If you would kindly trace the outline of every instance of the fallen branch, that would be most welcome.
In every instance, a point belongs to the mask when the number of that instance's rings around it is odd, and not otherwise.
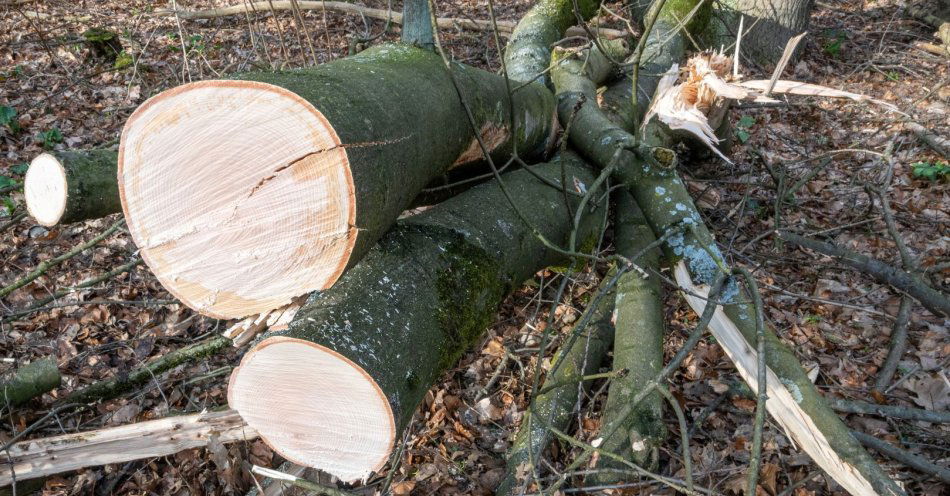
[[[10,406],[15,407],[23,404],[32,399],[52,390],[61,384],[61,376],[55,359],[46,358],[35,361],[21,367],[7,377],[0,380],[0,407]]]
[[[887,418],[897,418],[910,420],[940,423],[950,423],[950,412],[926,410],[922,409],[889,405],[882,405],[854,400],[847,400],[832,398],[827,399],[830,407],[840,412],[875,415]]]
[[[222,336],[216,336],[166,354],[141,367],[135,369],[127,373],[121,373],[113,378],[95,383],[77,391],[59,400],[59,404],[76,403],[87,403],[93,401],[111,399],[155,379],[158,375],[183,363],[190,362],[212,355],[230,346],[233,342],[229,338]]]
[[[17,442],[0,453],[0,487],[22,480],[32,479],[88,467],[169,455],[188,449],[203,447],[213,443],[226,443],[257,438],[257,433],[245,424],[238,413],[233,410],[225,410],[172,417],[109,428]]]
[[[14,312],[4,317],[3,322],[8,322],[14,320],[19,317],[41,311],[49,307],[44,306],[57,299],[84,288],[90,287],[101,282],[108,280],[117,275],[129,271],[142,262],[137,256],[133,260],[116,268],[92,278],[85,280],[74,286],[64,289],[56,290],[53,295],[39,300],[26,309]],[[73,304],[84,304],[87,302],[77,302]]]
[[[75,247],[66,253],[60,256],[40,263],[36,269],[17,281],[1,289],[0,290],[0,298],[5,297],[11,293],[38,278],[51,268],[75,256],[89,248],[97,244],[115,232],[124,224],[124,220],[120,220],[103,232],[87,242]]]
[[[912,454],[876,437],[857,431],[852,431],[852,435],[863,444],[909,467],[924,473],[931,475],[947,484],[950,484],[950,469],[935,464],[919,456]]]
[[[532,399],[527,411],[523,417],[514,441],[506,456],[506,474],[494,492],[498,496],[523,494],[524,488],[536,476],[541,456],[553,438],[549,425],[564,431],[574,418],[573,411],[582,388],[586,391],[590,389],[590,381],[584,381],[584,377],[594,373],[599,369],[614,338],[614,327],[611,321],[613,309],[613,291],[605,287],[612,277],[608,274],[598,290],[607,292],[596,308],[588,309],[592,313],[589,323],[578,338],[565,344],[551,361],[551,371],[544,381],[544,387]],[[545,417],[540,422],[538,416]],[[581,382],[585,383],[579,388]]]
[[[663,415],[662,397],[657,393],[650,394],[638,404],[631,415],[621,418],[617,415],[627,403],[659,374],[663,366],[664,316],[660,278],[653,272],[659,270],[660,251],[654,248],[634,262],[648,272],[646,276],[637,271],[630,271],[622,275],[617,283],[613,323],[618,330],[614,338],[613,357],[613,371],[626,370],[626,374],[611,381],[603,412],[601,431],[615,433],[603,439],[600,448],[615,453],[648,470],[655,470],[659,461],[659,449],[666,436]],[[617,253],[629,259],[656,239],[635,201],[626,191],[618,191],[614,229]],[[623,480],[623,472],[604,471],[586,480],[597,485],[617,484]],[[621,463],[602,457],[596,468],[624,468]]]
[[[156,10],[152,15],[157,16],[172,16],[176,14],[183,19],[209,19],[235,15],[254,14],[260,12],[293,10],[292,2],[287,0],[246,2],[239,5],[194,11],[163,9]],[[372,8],[350,3],[334,1],[297,1],[300,11],[309,10],[353,14],[383,20],[389,20],[396,24],[403,24],[403,14],[399,12]],[[464,18],[437,18],[438,27],[442,29],[460,28],[481,31],[493,31],[491,20],[476,20]],[[628,37],[629,33],[619,30],[604,28],[594,29],[598,35],[605,38],[619,38]],[[517,24],[513,21],[498,20],[497,24],[500,34],[506,35],[511,33]],[[573,26],[566,31],[569,36],[583,36],[587,33],[582,28]]]
[[[785,231],[775,233],[782,239],[804,248],[832,257],[837,261],[854,269],[871,276],[880,282],[888,284],[918,300],[921,304],[935,315],[939,316],[950,317],[950,300],[940,292],[932,288],[920,279],[909,273],[864,255],[827,243],[807,238]]]
[[[598,166],[607,168],[618,149],[624,154],[620,166],[615,169],[614,177],[628,187],[643,210],[652,228],[661,236],[675,230],[686,230],[667,239],[665,252],[675,263],[676,281],[683,288],[687,300],[696,313],[703,313],[710,284],[720,275],[729,271],[684,184],[675,171],[675,157],[667,147],[673,145],[669,130],[654,121],[643,129],[641,141],[615,124],[592,102],[596,102],[595,88],[575,65],[556,65],[552,78],[557,90],[559,115],[563,121],[575,113],[574,122],[584,132],[570,133],[570,141]],[[779,341],[772,330],[765,328],[767,372],[768,411],[795,442],[840,484],[854,494],[896,495],[904,493],[852,437],[837,415],[825,404],[792,352]],[[712,332],[746,381],[754,390],[758,388],[758,355],[751,344],[757,341],[754,315],[749,304],[730,304],[716,310],[710,326]],[[662,44],[662,57],[654,57],[653,64],[666,59],[669,68],[682,54],[671,51],[671,44]],[[741,291],[731,281],[723,298],[741,298]],[[572,469],[591,455],[591,451],[586,451],[571,464]],[[677,24],[666,17],[666,26]],[[650,73],[664,74],[665,68]]]

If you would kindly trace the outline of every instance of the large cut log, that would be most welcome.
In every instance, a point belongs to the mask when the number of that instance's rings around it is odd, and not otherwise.
[[[99,218],[121,211],[116,175],[117,167],[117,151],[102,149],[83,151],[69,151],[39,154],[31,163],[24,180],[24,194],[28,211],[39,224],[46,226]]]
[[[119,152],[119,186],[129,230],[151,270],[170,292],[199,312],[218,318],[241,317],[287,305],[293,297],[330,286],[370,248],[428,181],[454,166],[483,157],[455,87],[439,55],[406,45],[385,44],[351,57],[315,67],[291,71],[239,74],[232,80],[213,80],[182,85],[151,98],[133,113],[123,130]],[[490,151],[500,156],[510,152],[514,142],[524,152],[543,149],[552,134],[553,98],[541,84],[528,85],[513,94],[514,129],[510,129],[505,78],[456,63],[453,67],[459,90],[469,103],[481,137]]]
[[[581,61],[566,60],[554,68],[552,75],[558,99],[558,112],[562,119],[574,114],[574,123],[585,132],[569,133],[570,141],[598,166],[614,168],[614,177],[625,185],[639,204],[654,232],[667,237],[663,250],[676,269],[676,280],[683,287],[687,301],[698,315],[704,312],[706,300],[695,295],[706,295],[720,271],[728,271],[723,258],[675,169],[675,159],[668,148],[674,144],[672,133],[655,119],[646,126],[640,141],[613,122],[594,104],[596,88],[587,77]],[[765,328],[765,372],[768,411],[802,450],[852,494],[896,495],[904,493],[852,437],[848,429],[822,399],[790,349],[779,340],[771,329]],[[750,305],[737,303],[749,299],[732,281],[723,292],[723,300],[735,302],[715,309],[710,329],[745,380],[756,390],[759,380],[758,354],[755,347],[757,331],[753,310]],[[671,65],[679,61],[677,53],[664,51],[652,63]],[[658,21],[673,22],[665,6]],[[656,78],[662,71],[646,79],[655,88]],[[629,414],[632,407],[627,406],[622,415]],[[677,8],[686,10],[678,1]],[[631,112],[642,111],[643,105]]]
[[[211,443],[226,443],[257,438],[257,433],[246,425],[237,412],[229,410],[178,416],[91,431],[74,433],[45,438],[19,441],[0,453],[0,488],[16,481],[28,480],[87,467],[170,455],[187,449],[203,447]]]
[[[588,189],[594,179],[584,163],[575,157],[565,156],[554,162],[532,168],[544,181],[523,170],[501,176],[507,192],[519,209],[515,210],[496,181],[480,185],[421,214],[399,221],[359,265],[350,270],[329,290],[314,293],[285,332],[273,334],[249,351],[231,376],[228,401],[271,447],[293,462],[325,470],[345,481],[361,480],[384,465],[396,440],[429,387],[485,330],[503,297],[539,269],[563,259],[561,252],[547,248],[541,238],[563,246],[569,238],[581,191]],[[587,207],[577,234],[579,245],[593,246],[606,209]],[[568,194],[558,187],[564,172]]]

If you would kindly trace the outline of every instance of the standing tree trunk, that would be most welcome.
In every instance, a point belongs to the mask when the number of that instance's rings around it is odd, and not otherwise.
[[[345,274],[331,289],[313,294],[286,331],[267,338],[249,351],[231,377],[228,402],[277,451],[293,462],[321,469],[347,481],[363,479],[384,465],[397,439],[429,387],[485,330],[504,296],[541,268],[564,259],[564,255],[545,246],[541,238],[562,246],[568,241],[580,196],[595,179],[583,162],[573,156],[563,156],[558,161],[532,167],[545,183],[524,169],[501,177],[520,214],[512,207],[497,181],[481,185],[425,212],[398,222],[360,264]],[[582,245],[594,245],[606,208],[587,209],[576,236]],[[563,173],[567,181],[567,193],[549,184],[559,184]]]
[[[117,152],[113,150],[89,150],[85,151],[70,151],[40,154],[31,163],[24,180],[24,194],[28,211],[39,224],[46,226],[99,218],[121,211],[116,175],[117,171]]]
[[[814,0],[725,0],[717,3],[709,26],[705,33],[708,46],[717,48],[721,46],[728,47],[735,44],[739,28],[740,18],[744,16],[742,41],[740,48],[743,57],[747,57],[765,68],[769,68],[778,62],[789,39],[808,30],[810,17],[814,4]]]
[[[348,58],[307,69],[241,74],[232,79],[191,83],[160,93],[139,107],[124,127],[119,154],[119,187],[129,229],[147,264],[162,284],[182,302],[204,314],[220,318],[235,318],[277,308],[300,294],[328,288],[372,246],[430,179],[457,165],[483,158],[456,89],[440,57],[430,51],[399,44],[384,44]],[[457,64],[453,68],[459,89],[470,104],[479,133],[491,153],[508,154],[515,143],[524,151],[542,150],[552,135],[553,96],[540,83],[526,86],[514,94],[513,103],[515,129],[510,129],[506,85],[502,76]]]

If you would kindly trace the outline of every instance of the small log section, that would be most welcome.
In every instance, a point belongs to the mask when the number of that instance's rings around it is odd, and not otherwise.
[[[18,442],[7,451],[0,452],[0,487],[9,485],[16,481],[28,480],[87,467],[169,455],[183,450],[205,446],[212,442],[226,443],[257,438],[257,433],[245,424],[238,413],[232,410],[226,410],[173,417],[92,431]]]
[[[452,80],[438,54],[402,44],[383,44],[351,57],[311,68],[289,71],[240,74],[233,80],[212,80],[182,85],[150,98],[129,117],[122,134],[118,162],[119,190],[130,233],[149,267],[166,289],[191,308],[214,318],[237,318],[278,308],[300,295],[331,287],[344,271],[361,258],[430,180],[452,167],[483,158]],[[509,129],[509,106],[497,104],[508,97],[504,77],[458,64],[452,67],[460,90],[470,104],[481,137],[492,153],[509,153],[515,140],[524,152],[542,151],[552,136],[553,96],[540,84],[527,85],[514,93],[513,102],[515,129]]]
[[[360,264],[345,274],[330,290],[314,293],[285,332],[275,333],[250,350],[232,374],[229,386],[229,402],[272,448],[292,462],[321,469],[345,481],[363,480],[386,463],[397,437],[432,384],[483,334],[504,296],[537,271],[565,257],[545,247],[537,234],[559,245],[567,242],[580,195],[568,195],[571,211],[561,191],[523,170],[503,175],[505,186],[531,227],[527,226],[505,197],[497,181],[482,184],[423,213],[398,222]],[[595,179],[584,163],[573,156],[563,156],[559,161],[537,166],[532,171],[559,185],[563,166],[570,192],[584,191]],[[606,207],[583,215],[577,239],[592,247]]]
[[[116,175],[117,167],[117,151],[104,150],[72,151],[39,154],[31,163],[24,180],[24,194],[28,212],[40,225],[47,226],[99,218],[121,211]]]
[[[35,361],[21,367],[7,377],[0,380],[0,408],[8,406],[16,407],[25,403],[34,398],[52,390],[61,384],[61,376],[56,361],[50,358]]]

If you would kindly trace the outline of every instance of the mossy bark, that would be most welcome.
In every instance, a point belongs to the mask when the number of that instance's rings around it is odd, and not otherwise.
[[[659,276],[651,272],[659,270],[660,256],[659,250],[653,249],[634,262],[651,274],[646,277],[638,271],[633,270],[622,274],[617,283],[614,301],[614,327],[613,369],[616,373],[626,369],[626,373],[611,380],[603,415],[601,432],[615,432],[600,445],[602,449],[618,454],[649,470],[655,470],[659,460],[659,449],[667,434],[663,421],[663,398],[655,392],[643,399],[628,417],[620,418],[618,414],[625,405],[659,375],[663,367],[664,311]],[[634,199],[624,190],[616,194],[617,198],[614,228],[617,253],[630,258],[655,241],[655,237]],[[622,480],[622,473],[606,471],[591,477],[595,485],[615,484]],[[627,468],[618,462],[602,457],[597,468]]]
[[[570,425],[581,388],[588,390],[591,382],[581,383],[583,376],[598,372],[614,337],[614,327],[611,322],[611,314],[613,310],[613,291],[611,290],[600,302],[594,310],[590,323],[569,349],[560,349],[550,364],[554,373],[546,377],[540,393],[534,397],[528,410],[524,415],[514,441],[507,454],[506,475],[494,493],[499,496],[522,494],[524,486],[533,482],[533,474],[538,469],[539,459],[553,437],[549,426],[563,431]],[[611,278],[604,278],[604,285]]]
[[[66,206],[59,223],[71,223],[100,218],[122,211],[117,184],[117,152],[113,150],[101,149],[95,150],[55,152],[54,156],[60,161],[66,174],[67,188]]]
[[[674,143],[672,137],[659,124],[647,126],[640,143],[595,105],[584,104],[575,117],[575,125],[584,132],[570,132],[571,143],[598,166],[607,167],[616,152],[620,154],[614,177],[627,187],[638,203],[653,231],[658,234],[672,233],[664,244],[664,253],[670,263],[684,260],[695,284],[711,284],[723,265],[723,258],[697,210],[684,184],[673,167],[656,165],[661,162],[654,148],[653,160],[644,160],[644,147],[671,147]],[[780,342],[771,329],[766,329],[766,362],[796,399],[803,410],[812,420],[833,451],[870,483],[878,494],[903,494],[902,490],[888,477],[853,437],[837,415],[823,401],[792,352]],[[582,66],[563,64],[556,67],[553,75],[558,101],[558,112],[563,121],[582,97],[594,102],[591,83],[586,79]],[[756,343],[756,332],[752,309],[745,305],[724,305],[725,311],[748,343]],[[741,291],[733,280],[723,290],[722,300],[739,301]],[[648,106],[644,102],[637,110],[641,112]],[[655,87],[655,81],[646,81]],[[639,147],[638,153],[630,150]]]
[[[519,22],[514,30],[506,48],[504,56],[509,77],[515,81],[523,82],[537,79],[544,81],[543,74],[549,66],[551,59],[551,46],[561,38],[568,28],[578,23],[578,15],[587,20],[595,14],[601,3],[597,0],[539,0]],[[578,7],[575,11],[575,1]]]
[[[355,187],[357,239],[349,263],[351,268],[390,226],[428,182],[455,165],[481,159],[482,155],[456,88],[440,56],[428,50],[403,44],[383,44],[344,59],[314,67],[289,71],[237,74],[234,79],[264,82],[290,90],[318,108],[334,129],[346,151]],[[508,157],[515,143],[525,156],[544,150],[552,134],[553,97],[541,84],[530,84],[514,94],[511,108],[507,103],[507,87],[502,76],[455,63],[452,68],[458,88],[471,110],[483,140],[496,157]],[[510,129],[512,107],[515,129]]]
[[[61,376],[55,360],[51,359],[41,359],[21,367],[0,382],[0,407],[10,406],[14,407],[19,406],[59,386],[61,381]]]
[[[570,211],[563,193],[523,170],[503,175],[504,184],[532,228],[527,226],[505,197],[497,181],[482,184],[427,211],[397,222],[359,264],[343,275],[331,289],[312,294],[286,331],[273,334],[311,341],[334,350],[359,365],[376,382],[391,404],[398,433],[404,428],[418,403],[440,374],[451,365],[484,333],[504,296],[541,268],[562,261],[564,256],[546,247],[532,229],[554,243],[566,244],[573,224],[568,212],[576,211],[579,196],[569,195]],[[533,167],[535,173],[559,185],[563,167],[569,189],[591,184],[595,177],[577,156],[566,155],[553,162]],[[594,239],[605,209],[601,206],[582,217],[578,240]]]

